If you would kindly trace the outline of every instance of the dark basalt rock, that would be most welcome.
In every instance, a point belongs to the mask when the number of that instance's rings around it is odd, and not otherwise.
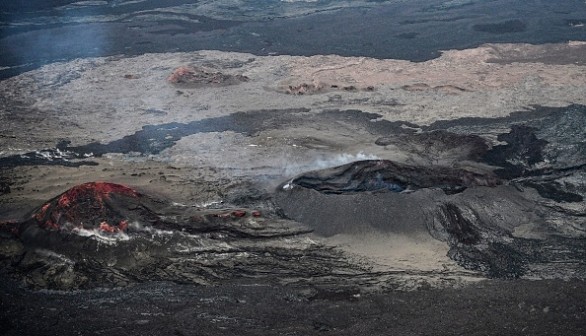
[[[0,181],[0,195],[2,195],[7,194],[11,192],[10,184],[6,181]]]
[[[464,216],[461,209],[456,205],[452,203],[446,203],[438,206],[440,214],[440,223],[448,234],[452,243],[458,243],[468,245],[478,244],[481,239],[479,227],[475,227],[474,223]]]
[[[582,202],[582,196],[576,193],[580,186],[568,186],[555,182],[532,182],[528,179],[522,184],[537,189],[538,193],[527,193],[497,178],[491,173],[473,173],[459,169],[433,166],[412,166],[386,161],[360,161],[338,167],[306,173],[282,185],[277,191],[275,199],[285,216],[306,224],[322,235],[328,236],[344,233],[380,231],[389,234],[398,234],[417,237],[425,233],[450,245],[449,257],[468,269],[483,272],[487,277],[516,278],[529,274],[544,272],[558,278],[568,272],[578,277],[586,277],[586,265],[581,258],[586,252],[586,228],[579,214],[561,206],[553,207],[537,195],[560,202]],[[501,158],[521,158],[520,166],[525,167],[540,160],[540,151],[545,144],[535,137],[531,128],[516,127],[512,134],[502,137],[512,143],[501,148],[504,152]],[[573,222],[573,230],[560,229],[559,221]],[[555,269],[559,263],[564,263],[566,270]]]
[[[487,246],[481,249],[477,247],[468,245],[452,247],[448,253],[448,256],[466,268],[482,272],[491,278],[511,279],[520,277],[527,271],[526,267],[528,259],[526,254],[521,252],[512,245],[498,242],[489,242]]]
[[[501,134],[496,138],[500,141],[506,142],[508,144],[494,146],[491,150],[487,152],[484,158],[486,162],[503,168],[496,171],[498,175],[504,178],[513,178],[525,175],[529,169],[539,162],[543,161],[543,151],[548,142],[542,139],[538,139],[535,134],[536,128],[520,125],[513,125],[509,133]]]
[[[553,107],[533,106],[531,110],[511,113],[509,116],[497,118],[463,118],[455,120],[438,121],[427,127],[421,127],[425,131],[433,131],[442,130],[463,135],[476,135],[485,139],[490,139],[497,135],[497,140],[506,144],[497,143],[485,153],[479,152],[480,156],[475,160],[499,167],[495,172],[499,177],[506,179],[524,179],[546,175],[561,176],[584,170],[586,166],[586,106],[573,104],[562,108]],[[503,129],[510,130],[503,133]]]
[[[571,192],[564,190],[564,186],[559,183],[555,182],[539,182],[525,181],[522,185],[536,189],[540,196],[546,198],[551,199],[558,202],[581,202],[585,199],[581,195]]]
[[[274,217],[270,212],[243,208],[205,209],[174,205],[169,201],[148,195],[126,186],[105,182],[88,182],[74,187],[45,203],[33,211],[21,222],[0,223],[0,263],[3,274],[17,279],[30,288],[65,289],[120,286],[143,281],[173,281],[181,283],[209,284],[223,280],[250,277],[267,277],[273,280],[291,277],[293,282],[308,275],[316,279],[329,277],[336,270],[352,273],[354,267],[341,259],[337,253],[318,244],[295,243],[295,237],[313,231],[299,223]],[[287,244],[280,243],[285,236],[289,239]]]
[[[459,193],[471,186],[495,186],[500,184],[500,180],[490,174],[484,175],[459,169],[437,166],[424,167],[406,165],[384,160],[366,160],[352,163],[322,171],[318,171],[307,173],[294,179],[291,183],[306,188],[313,189],[326,194],[341,194],[359,192],[396,192],[411,191],[426,188],[439,188],[447,194]]]

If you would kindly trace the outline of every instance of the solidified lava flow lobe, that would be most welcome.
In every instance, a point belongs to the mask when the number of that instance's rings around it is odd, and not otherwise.
[[[369,191],[380,191],[401,192],[409,189],[413,190],[434,187],[442,189],[447,195],[461,192],[471,186],[496,186],[502,182],[490,174],[483,175],[459,169],[443,167],[434,167],[412,166],[397,163],[385,160],[367,160],[352,163],[320,171],[309,172],[294,179],[292,183],[303,187],[313,189],[326,194],[339,194]]]

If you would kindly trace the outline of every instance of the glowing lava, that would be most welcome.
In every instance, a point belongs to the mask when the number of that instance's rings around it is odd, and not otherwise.
[[[74,187],[41,206],[38,210],[34,211],[31,217],[42,228],[49,230],[86,229],[95,229],[107,233],[115,233],[124,231],[128,228],[129,218],[125,217],[125,212],[134,205],[139,206],[142,195],[134,190],[122,185],[104,182],[88,182]]]

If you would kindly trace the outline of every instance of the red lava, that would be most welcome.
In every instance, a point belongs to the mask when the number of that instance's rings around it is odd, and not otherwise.
[[[245,212],[247,211],[241,210],[235,210],[231,212],[232,216],[239,218],[245,217],[247,213]]]
[[[117,203],[112,200],[113,197],[119,199],[123,198],[136,200],[141,195],[131,188],[117,184],[105,182],[89,182],[74,187],[45,204],[30,217],[36,221],[40,227],[50,230],[59,230],[64,228],[67,224],[79,228],[85,228],[87,229],[96,228],[103,232],[110,233],[114,233],[124,231],[128,228],[128,221],[117,209]]]
[[[114,234],[128,231],[130,222],[174,226],[174,223],[166,222],[153,210],[165,202],[161,200],[155,200],[132,189],[123,185],[105,182],[90,182],[73,187],[62,194],[45,203],[34,211],[23,224],[27,223],[26,227],[18,224],[12,226],[1,225],[0,230],[21,235],[20,231],[25,232],[27,227],[31,224],[47,231],[74,232],[81,230],[94,230],[106,234]],[[191,223],[215,223],[219,220],[225,222],[236,221],[250,217],[260,217],[261,213],[257,210],[235,209],[225,209],[207,213],[195,214],[190,217]]]

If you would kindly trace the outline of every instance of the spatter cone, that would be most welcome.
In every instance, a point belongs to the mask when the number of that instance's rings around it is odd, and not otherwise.
[[[153,214],[144,203],[149,200],[144,195],[128,187],[118,184],[103,182],[89,182],[74,187],[47,202],[33,212],[30,219],[41,228],[52,231],[95,230],[107,233],[126,232],[131,221],[142,220],[157,221],[157,217]]]

